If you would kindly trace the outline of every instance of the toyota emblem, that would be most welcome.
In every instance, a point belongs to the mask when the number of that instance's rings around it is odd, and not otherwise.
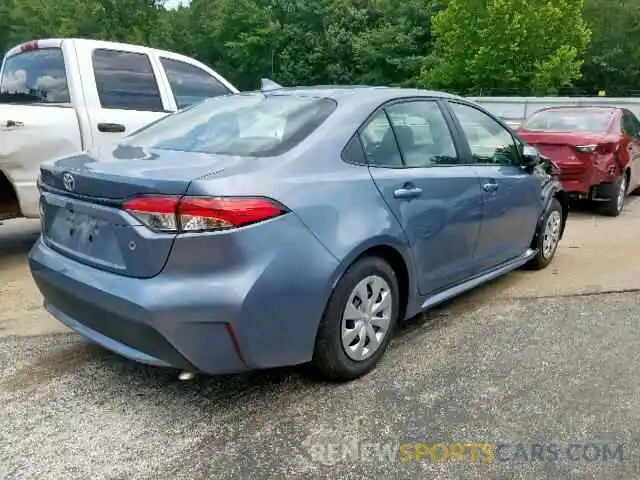
[[[63,176],[63,180],[64,188],[69,191],[74,191],[75,189],[75,180],[73,176],[69,173],[65,173]]]

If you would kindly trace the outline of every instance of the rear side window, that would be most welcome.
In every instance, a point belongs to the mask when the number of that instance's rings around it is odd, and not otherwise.
[[[226,87],[210,74],[199,68],[181,61],[165,58],[161,58],[161,62],[169,81],[178,109],[182,109],[193,104],[208,98],[229,94],[230,90]]]
[[[164,110],[160,93],[149,57],[144,54],[111,50],[97,49],[93,55],[93,65],[98,93],[102,108],[159,112]]]
[[[325,121],[337,106],[335,101],[327,98],[281,95],[246,94],[223,96],[209,99],[166,117],[128,137],[123,143],[137,147],[215,154],[265,157],[283,154],[304,140]]]
[[[402,158],[395,137],[395,135],[387,116],[383,110],[379,110],[361,131],[361,139],[367,161],[370,165],[378,167],[399,167],[403,166]]]
[[[70,103],[70,97],[63,54],[60,48],[48,48],[27,51],[10,57],[6,59],[0,82],[0,103],[29,103],[66,104]]]
[[[436,101],[413,101],[391,105],[386,109],[394,130],[399,147],[402,153],[405,165],[409,167],[426,167],[436,165],[454,165],[458,163],[455,145],[445,119]]]

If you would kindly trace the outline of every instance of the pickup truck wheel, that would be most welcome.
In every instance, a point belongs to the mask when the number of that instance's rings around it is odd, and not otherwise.
[[[360,377],[373,369],[384,354],[397,326],[400,309],[400,299],[398,283],[394,271],[388,263],[377,257],[365,257],[358,261],[348,269],[336,286],[330,298],[318,330],[313,358],[311,365],[314,370],[326,379],[337,381],[347,381]]]
[[[535,246],[537,250],[536,256],[528,262],[527,267],[534,270],[540,270],[548,266],[554,258],[559,242],[562,230],[563,214],[562,206],[557,199],[553,199],[550,207],[546,213],[538,234]]]
[[[619,216],[622,211],[626,197],[627,191],[627,178],[625,174],[623,174],[612,183],[611,195],[603,209],[603,213],[608,216],[615,217]]]

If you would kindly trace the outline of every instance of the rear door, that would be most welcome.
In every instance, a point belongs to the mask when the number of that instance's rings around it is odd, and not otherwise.
[[[59,156],[74,153],[82,149],[82,144],[78,120],[73,104],[81,100],[73,97],[77,95],[71,87],[69,62],[65,58],[61,40],[28,42],[9,51],[5,57],[0,75],[0,169],[14,185],[19,198],[22,215],[38,216],[36,182],[41,162]]]
[[[180,110],[205,99],[237,92],[236,88],[214,71],[194,60],[167,52],[159,52],[158,58],[171,90],[172,96],[175,103],[174,109]]]
[[[462,162],[448,124],[438,102],[434,100],[412,100],[391,104],[380,110],[361,130],[361,137],[368,160],[370,174],[389,207],[404,229],[409,239],[417,267],[420,291],[424,294],[432,293],[464,280],[474,272],[473,253],[480,231],[482,199],[479,178],[473,168]]]
[[[160,68],[150,50],[142,47],[123,45],[114,46],[98,42],[78,42],[77,47],[83,82],[87,112],[91,126],[93,147],[114,142],[175,110],[170,92],[163,79]]]
[[[481,181],[482,187],[483,220],[475,255],[481,269],[486,270],[497,266],[522,254],[529,248],[534,235],[536,225],[542,210],[541,181],[538,176],[523,169],[517,145],[510,131],[492,117],[476,107],[458,101],[449,101],[448,104],[467,140],[469,153],[473,159],[474,169]]]

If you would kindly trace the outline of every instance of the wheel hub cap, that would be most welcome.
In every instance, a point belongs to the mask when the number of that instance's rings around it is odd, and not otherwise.
[[[557,246],[559,240],[561,227],[561,215],[557,210],[553,210],[547,219],[544,231],[542,254],[547,259],[551,258]]]
[[[392,314],[392,298],[390,288],[387,282],[379,276],[373,275],[360,281],[350,295],[344,310],[341,327],[341,333],[342,345],[347,356],[354,361],[363,361],[370,357],[377,351],[388,332]]]

